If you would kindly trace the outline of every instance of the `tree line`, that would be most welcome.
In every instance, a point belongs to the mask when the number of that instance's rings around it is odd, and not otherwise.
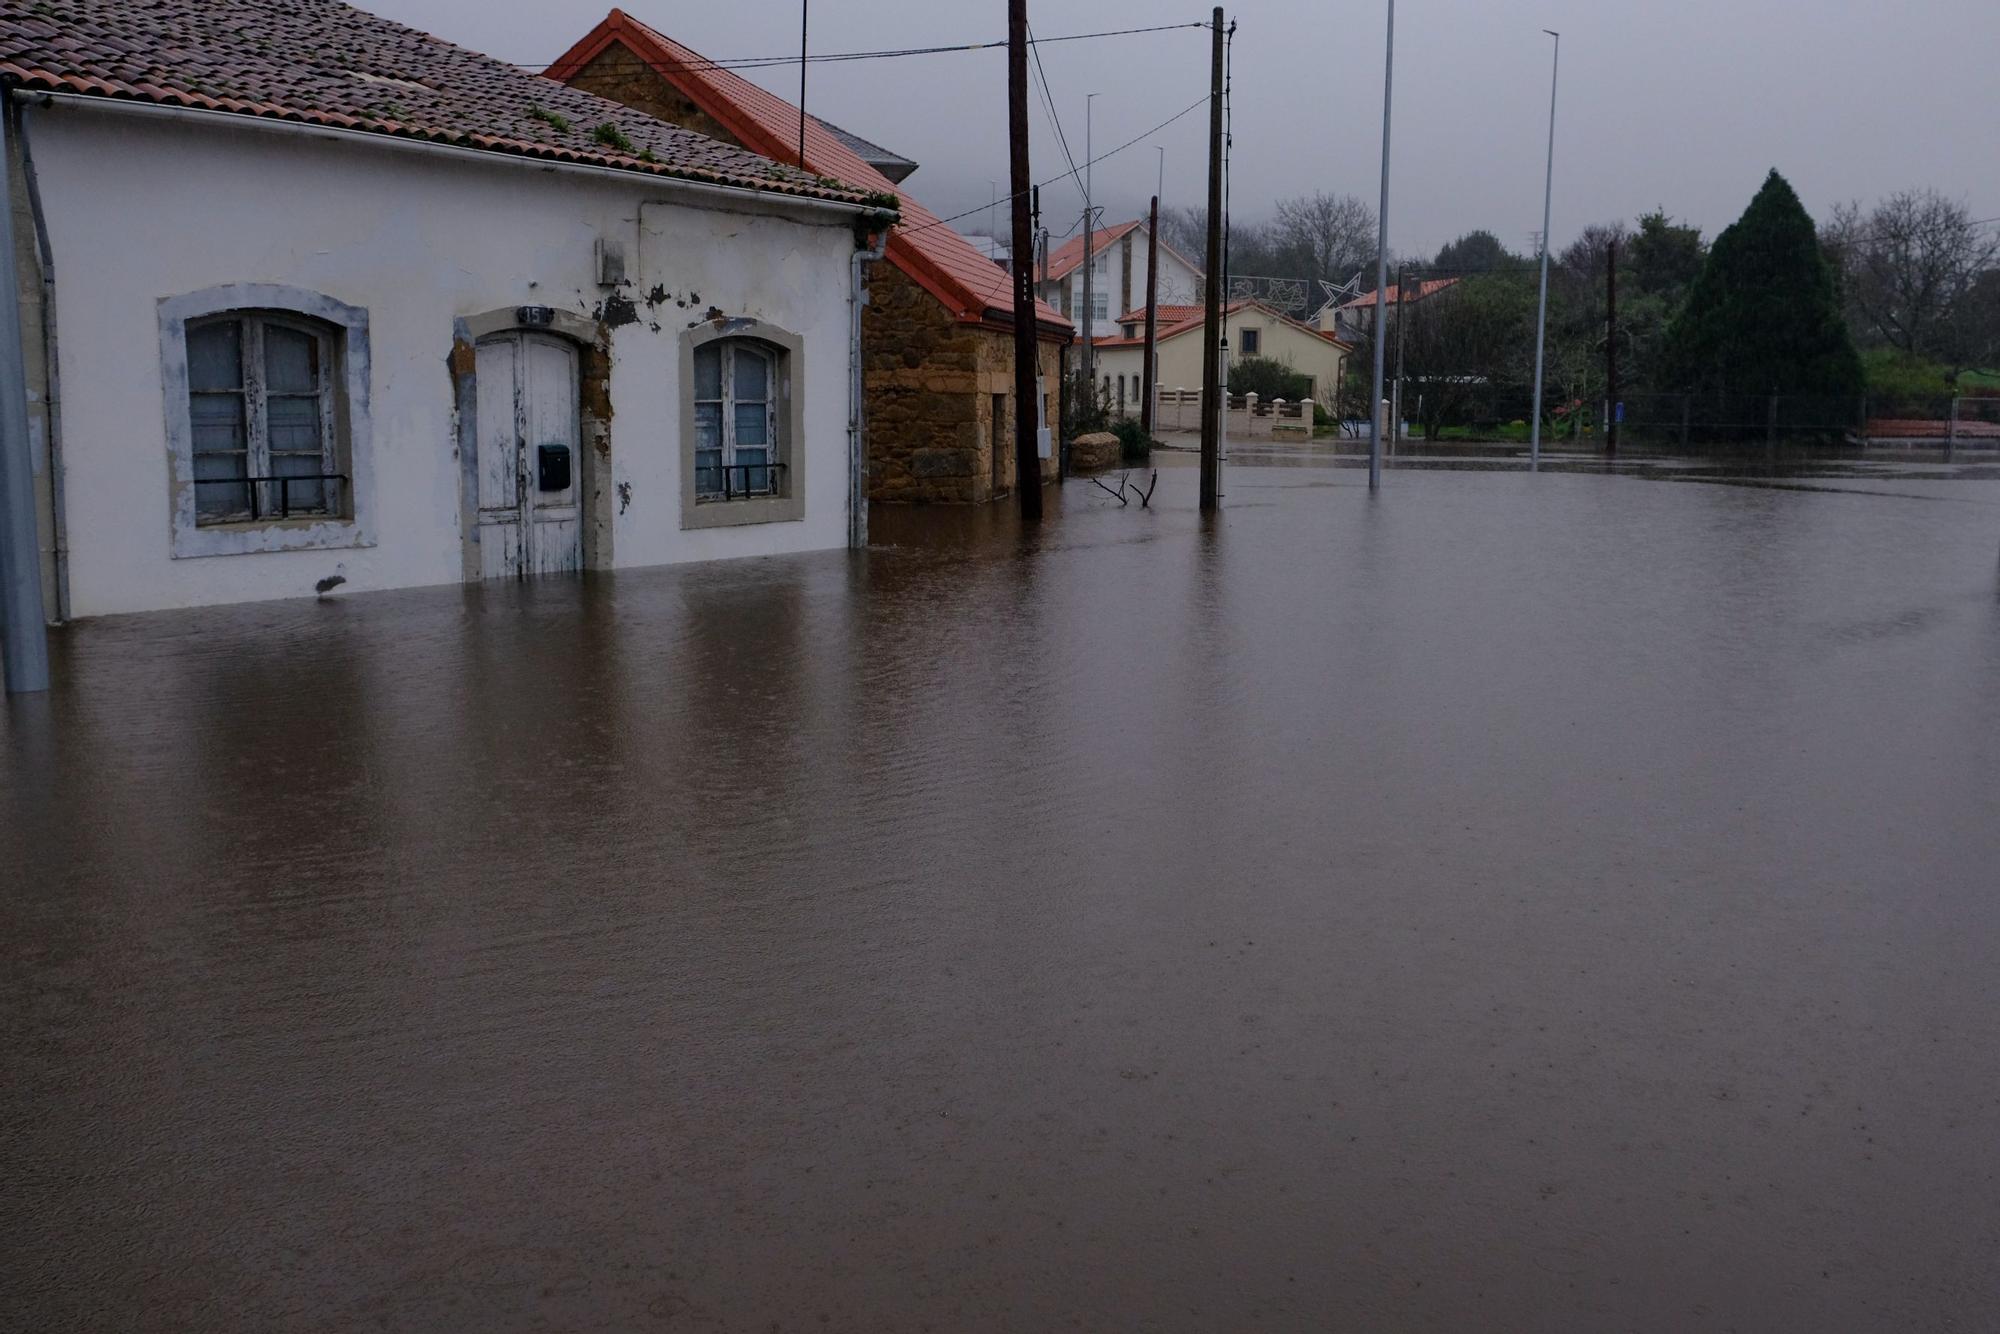
[[[1660,207],[1634,220],[1593,224],[1551,258],[1545,377],[1547,410],[1556,421],[1593,419],[1607,388],[1608,344],[1616,339],[1621,396],[1692,395],[1723,408],[1728,399],[1770,396],[1858,403],[1862,397],[1940,397],[2000,380],[2000,227],[1973,217],[1966,205],[1929,188],[1901,191],[1872,204],[1842,203],[1817,226],[1789,184],[1774,169],[1738,220],[1711,240]],[[1490,230],[1474,228],[1425,257],[1391,257],[1391,281],[1452,280],[1390,322],[1389,366],[1401,363],[1407,412],[1435,430],[1464,418],[1523,413],[1532,390],[1539,257],[1514,252]],[[1278,202],[1268,218],[1232,226],[1230,273],[1304,279],[1319,300],[1318,283],[1375,285],[1375,209],[1356,196],[1319,193]],[[1162,240],[1197,256],[1205,244],[1205,210],[1162,210]],[[1367,376],[1348,379],[1347,409],[1366,415]],[[1373,357],[1365,335],[1351,365],[1367,366]],[[1614,325],[1608,310],[1614,253],[1617,311]]]

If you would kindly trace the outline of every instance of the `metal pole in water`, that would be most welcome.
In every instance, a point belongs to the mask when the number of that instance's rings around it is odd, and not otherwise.
[[[1378,251],[1372,391],[1370,406],[1371,436],[1369,463],[1369,486],[1371,491],[1380,488],[1382,445],[1382,404],[1385,369],[1386,295],[1388,264],[1388,232],[1393,61],[1394,0],[1388,0],[1380,194],[1378,213]]]
[[[7,261],[7,279],[0,283],[0,649],[4,649],[5,685],[9,693],[36,693],[49,689],[50,676],[27,411],[26,377],[21,339],[19,295],[12,268],[15,252],[10,174],[8,187],[0,197],[0,253]],[[0,171],[10,164],[13,105],[11,85],[0,84]]]
[[[1531,423],[1531,471],[1538,471],[1542,412],[1545,339],[1547,310],[1553,165],[1553,151],[1555,138],[1556,94],[1559,59],[1560,34],[1552,30],[1542,30],[1555,39],[1551,84],[1551,105],[1548,140],[1547,174],[1545,180],[1545,207],[1542,233],[1533,404]]]

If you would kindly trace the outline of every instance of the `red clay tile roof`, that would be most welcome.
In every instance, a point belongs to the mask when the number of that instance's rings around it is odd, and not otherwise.
[[[1458,282],[1458,277],[1423,280],[1409,293],[1407,300],[1414,302],[1425,298]],[[1341,304],[1337,309],[1346,310],[1375,306],[1376,294],[1371,291]],[[1392,284],[1383,289],[1387,304],[1401,304],[1405,299],[1398,285]]]
[[[1199,319],[1205,309],[1199,305],[1177,305],[1163,304],[1158,307],[1157,327],[1161,328],[1191,319]],[[1145,307],[1138,307],[1120,316],[1117,322],[1121,324],[1130,323],[1143,323],[1146,317]]]
[[[1201,306],[1162,306],[1155,339],[1160,342],[1203,328],[1205,321],[1205,308]],[[1240,298],[1224,306],[1225,319],[1252,306],[1274,318],[1350,351],[1354,345],[1335,335],[1289,316],[1263,302],[1250,298]],[[1144,337],[1099,338],[1094,340],[1095,347],[1119,347],[1144,345]],[[1179,318],[1169,325],[1168,312],[1179,312]],[[1143,310],[1136,312],[1138,320],[1143,321],[1144,315]],[[1119,323],[1130,322],[1129,315]]]
[[[432,141],[531,158],[586,163],[663,176],[843,202],[862,202],[867,190],[822,181],[742,149],[672,125],[334,0],[0,0],[0,73],[24,87],[218,111]]]
[[[1062,279],[1077,269],[1083,263],[1085,240],[1080,234],[1050,253],[1047,270],[1050,281]],[[1096,230],[1092,244],[1093,253],[1101,253],[1119,239],[1140,226],[1136,220]]]
[[[902,221],[888,234],[887,259],[934,295],[959,321],[1006,329],[1012,326],[1011,277],[886,177],[867,164],[840,136],[818,121],[807,118],[806,167],[873,190],[898,195]],[[622,44],[747,147],[795,162],[798,156],[799,109],[783,98],[712,62],[616,8],[546,71],[550,78],[570,79],[610,46]],[[1074,328],[1057,310],[1037,301],[1037,320],[1045,334],[1070,336]]]

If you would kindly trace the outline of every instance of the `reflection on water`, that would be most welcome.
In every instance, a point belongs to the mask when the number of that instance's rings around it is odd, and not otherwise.
[[[1999,1321],[2000,997],[1992,983],[2000,714],[2000,489],[1921,468],[1799,478],[1395,470],[1373,500],[1354,468],[1250,466],[1244,455],[1217,521],[1193,514],[1193,469],[1170,457],[1149,511],[1072,483],[1032,535],[1003,510],[878,513],[872,552],[105,620],[57,636],[58,691],[10,704],[0,736],[6,1252],[13,1319],[34,1330],[1282,1328],[1979,1328]]]

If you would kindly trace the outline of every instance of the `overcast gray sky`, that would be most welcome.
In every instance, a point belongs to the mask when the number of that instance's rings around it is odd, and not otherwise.
[[[1483,225],[1520,250],[1540,224],[1551,27],[1563,31],[1553,230],[1560,245],[1586,224],[1660,207],[1713,233],[1740,212],[1770,166],[1784,171],[1816,216],[1837,201],[1928,185],[1965,200],[1980,218],[2000,216],[2000,6],[1986,0],[1403,0],[1398,13],[1391,247],[1404,254],[1428,253],[1460,232]],[[1377,197],[1384,9],[1383,0],[1244,0],[1236,9],[1233,215],[1264,215],[1275,198],[1321,189]],[[941,214],[979,205],[1006,175],[1004,51],[987,51],[811,66],[808,109],[922,163],[907,186]],[[1094,138],[1099,154],[1146,130],[1204,94],[1209,60],[1206,33],[1178,31],[1043,46],[1041,55],[1073,152],[1084,160],[1084,94],[1097,91]],[[362,0],[363,6],[519,64],[550,62],[610,8],[513,0]],[[819,0],[811,6],[812,48],[823,53],[1004,38],[1004,0]],[[623,8],[715,60],[797,51],[799,0],[626,0]],[[1096,192],[1111,221],[1142,212],[1165,146],[1167,204],[1199,203],[1204,193],[1205,115],[1200,110],[1096,168]],[[1206,6],[1169,0],[1030,1],[1037,37],[1207,19]],[[1032,112],[1035,178],[1045,181],[1066,167],[1043,112]],[[1054,232],[1076,217],[1078,193],[1063,185],[1043,190]],[[748,75],[795,98],[797,66]]]

